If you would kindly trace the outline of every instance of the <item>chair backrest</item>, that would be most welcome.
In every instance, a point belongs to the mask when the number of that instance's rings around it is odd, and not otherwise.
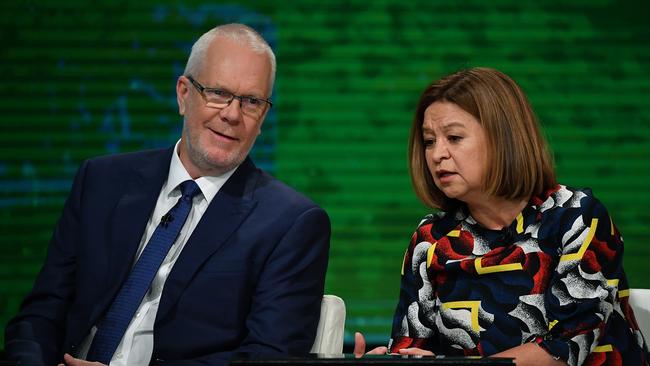
[[[344,301],[340,297],[332,295],[324,295],[322,300],[320,316],[316,337],[310,353],[329,354],[342,354],[343,348],[343,342],[346,310]]]
[[[647,342],[650,336],[650,289],[635,289],[630,289],[630,295],[629,302],[634,312],[635,317],[643,335]]]

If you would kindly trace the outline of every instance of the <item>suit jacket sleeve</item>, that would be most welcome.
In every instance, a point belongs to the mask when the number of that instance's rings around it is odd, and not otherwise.
[[[319,318],[329,251],[330,223],[326,213],[318,207],[313,207],[302,213],[286,233],[267,261],[252,300],[252,309],[247,320],[248,334],[241,347],[236,353],[251,356],[260,356],[277,354],[306,355],[312,347]]]
[[[79,233],[80,209],[83,192],[83,182],[87,165],[86,161],[79,170],[74,180],[72,188],[50,242],[45,263],[36,280],[33,288],[22,304],[18,315],[10,321],[5,330],[5,344],[6,354],[9,359],[19,361],[21,365],[53,365],[60,361],[67,311],[74,296],[75,270],[76,266],[75,249]]]

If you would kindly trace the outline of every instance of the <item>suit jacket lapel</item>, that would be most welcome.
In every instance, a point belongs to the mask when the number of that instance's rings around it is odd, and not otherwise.
[[[107,276],[108,289],[99,306],[95,307],[95,311],[92,315],[92,319],[97,320],[112,301],[131,269],[145,228],[149,218],[155,206],[161,189],[168,176],[169,164],[173,148],[169,148],[150,158],[150,155],[139,156],[139,160],[132,163],[133,171],[123,173],[133,177],[126,182],[123,195],[117,204],[114,212],[111,232],[113,236],[109,239],[108,258],[111,273]]]
[[[255,166],[248,157],[237,169],[216,195],[194,230],[173,267],[165,283],[157,315],[156,321],[162,320],[176,302],[203,262],[220,248],[240,225],[252,210],[256,202],[253,196],[254,188],[259,175]]]

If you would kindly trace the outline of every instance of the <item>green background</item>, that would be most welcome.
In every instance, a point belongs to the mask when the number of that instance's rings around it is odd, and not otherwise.
[[[346,343],[356,329],[364,332],[372,343],[386,342],[399,289],[399,271],[404,250],[417,223],[428,210],[415,199],[407,173],[406,144],[414,106],[423,87],[440,76],[468,66],[490,66],[502,70],[518,81],[530,98],[554,152],[560,182],[577,187],[590,187],[605,204],[625,237],[625,263],[632,287],[650,287],[647,271],[650,210],[650,115],[648,108],[650,85],[650,32],[647,1],[622,2],[599,0],[530,2],[504,0],[488,1],[269,1],[132,1],[2,1],[0,7],[0,324],[4,327],[33,283],[77,166],[84,159],[102,154],[173,145],[180,133],[181,121],[177,113],[173,84],[183,69],[192,41],[216,24],[237,21],[252,25],[268,39],[277,54],[278,74],[273,99],[275,104],[253,153],[256,163],[321,204],[331,216],[333,234],[326,292],[341,296],[347,303]]]

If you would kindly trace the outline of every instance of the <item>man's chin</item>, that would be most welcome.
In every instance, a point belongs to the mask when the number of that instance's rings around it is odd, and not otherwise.
[[[235,168],[244,160],[245,156],[241,156],[232,154],[225,154],[219,150],[219,152],[210,154],[209,152],[193,150],[188,154],[190,160],[185,162],[181,155],[181,161],[185,165],[190,164],[190,166],[185,166],[186,169],[194,179],[203,176],[219,176]]]
[[[245,157],[235,156],[237,157],[229,156],[207,156],[202,162],[201,170],[206,170],[214,172],[218,172],[218,176],[233,169],[243,162]]]

